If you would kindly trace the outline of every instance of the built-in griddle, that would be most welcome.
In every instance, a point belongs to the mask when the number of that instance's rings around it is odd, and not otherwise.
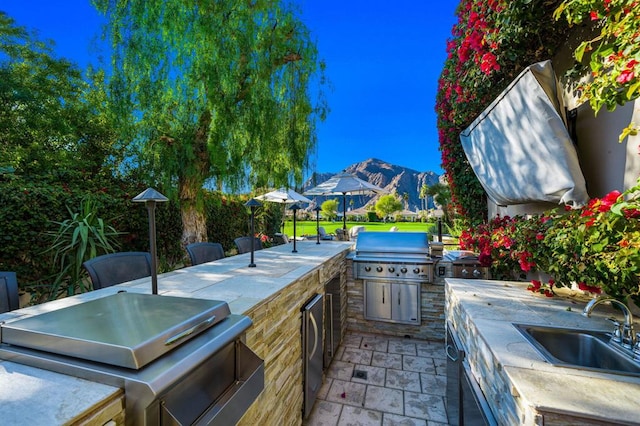
[[[264,388],[264,363],[242,342],[245,331],[253,324],[249,317],[231,314],[227,302],[124,292],[5,323],[0,325],[0,358],[125,388],[127,424],[234,424]]]

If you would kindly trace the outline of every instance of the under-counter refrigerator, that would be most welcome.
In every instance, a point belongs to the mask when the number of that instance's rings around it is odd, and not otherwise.
[[[316,398],[322,384],[323,358],[323,295],[317,294],[308,301],[302,308],[302,343],[304,390],[303,417],[307,418],[311,411]]]

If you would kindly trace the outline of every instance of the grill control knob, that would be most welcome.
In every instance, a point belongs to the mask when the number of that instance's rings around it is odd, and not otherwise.
[[[416,275],[417,274],[420,272],[420,268],[417,267],[413,269],[413,271]]]
[[[370,272],[371,271],[371,267],[369,266],[365,266],[364,269],[366,272]]]
[[[403,273],[403,274],[407,272],[407,268],[406,267],[402,267],[401,269],[401,273]]]
[[[383,270],[384,269],[380,266],[379,265],[376,269],[377,272],[382,272]]]
[[[388,271],[391,273],[395,272],[395,268],[394,267],[390,267],[389,266]]]

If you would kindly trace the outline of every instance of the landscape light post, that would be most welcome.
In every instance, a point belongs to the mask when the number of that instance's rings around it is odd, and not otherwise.
[[[319,212],[321,211],[321,207],[316,205],[317,206],[313,209],[316,213],[316,234],[317,240],[316,244],[320,244],[320,235],[319,228],[320,230],[319,223]]]
[[[157,277],[157,259],[156,236],[155,213],[156,203],[168,201],[168,198],[152,188],[147,188],[147,189],[132,199],[132,202],[144,202],[148,210],[149,232],[151,262],[152,294],[158,294]]]
[[[293,248],[292,253],[297,253],[296,244],[296,216],[297,210],[301,208],[300,207],[296,202],[289,207],[289,209],[293,211]]]
[[[247,267],[256,267],[256,264],[254,263],[255,241],[255,227],[254,223],[255,217],[255,209],[263,205],[260,202],[252,198],[244,205],[250,208],[251,213],[250,220],[250,228],[251,248],[250,263]]]

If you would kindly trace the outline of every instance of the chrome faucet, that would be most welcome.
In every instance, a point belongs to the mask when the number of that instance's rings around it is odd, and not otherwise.
[[[585,307],[583,311],[583,316],[590,317],[593,310],[599,304],[607,302],[618,305],[624,313],[624,323],[622,327],[614,320],[612,320],[616,326],[611,340],[620,343],[622,347],[633,350],[636,342],[636,335],[634,334],[633,317],[631,312],[625,304],[614,298],[604,296],[600,296],[591,300]]]

